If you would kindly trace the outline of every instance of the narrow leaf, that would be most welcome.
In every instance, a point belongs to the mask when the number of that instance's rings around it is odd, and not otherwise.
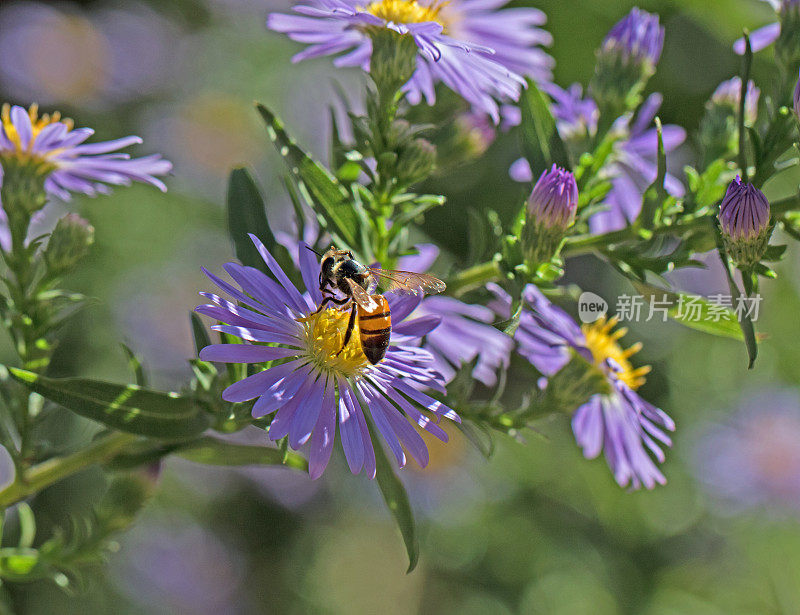
[[[304,471],[308,470],[308,463],[304,458],[294,453],[283,451],[279,448],[272,448],[265,446],[242,445],[224,441],[210,437],[202,437],[197,441],[180,448],[177,452],[180,456],[197,463],[226,466],[263,465],[282,465]]]
[[[190,317],[193,337],[195,346],[196,354],[199,354],[200,350],[201,350],[212,343],[205,327],[199,315],[195,312],[191,312]]]
[[[377,433],[369,420],[368,424],[376,459],[376,480],[384,500],[396,522],[402,535],[409,558],[409,566],[406,573],[412,572],[418,563],[419,553],[419,548],[414,517],[406,490],[394,471],[384,451]]]
[[[249,236],[250,232],[255,235],[271,250],[276,244],[266,216],[265,202],[259,189],[249,170],[242,168],[236,168],[231,173],[229,178],[227,198],[227,211],[229,235],[233,243],[236,256],[242,264],[266,271],[266,266]]]
[[[523,142],[523,149],[535,178],[554,163],[569,170],[571,166],[567,150],[558,132],[556,122],[550,110],[550,102],[547,96],[539,90],[535,83],[529,80],[528,85],[520,100],[520,104],[522,115],[521,125]]]
[[[153,438],[173,440],[194,437],[203,432],[209,425],[209,417],[201,411],[195,400],[177,394],[144,389],[135,385],[123,385],[79,378],[54,379],[16,368],[8,368],[12,377],[33,391],[81,416],[94,420],[108,427],[126,432]]]
[[[352,247],[357,245],[358,220],[352,206],[348,192],[329,171],[315,161],[297,145],[284,129],[282,123],[272,112],[259,103],[257,109],[266,124],[269,135],[288,165],[293,175],[306,186],[329,226],[331,231],[338,235]]]
[[[138,386],[145,387],[147,386],[147,377],[142,364],[141,360],[130,347],[125,344],[121,344],[122,347],[128,359],[128,365],[134,375],[135,381]]]

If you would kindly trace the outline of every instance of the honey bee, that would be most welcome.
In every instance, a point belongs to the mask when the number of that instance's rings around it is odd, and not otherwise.
[[[349,306],[350,316],[340,354],[349,343],[358,318],[361,348],[372,365],[377,364],[385,355],[391,335],[391,317],[389,304],[384,296],[375,292],[380,282],[386,284],[385,292],[416,294],[420,292],[439,293],[445,290],[446,286],[444,282],[430,275],[365,266],[356,260],[351,251],[331,249],[321,256],[320,289],[325,296],[317,309],[318,313],[329,303],[344,307]],[[337,290],[345,296],[340,298],[334,294]]]

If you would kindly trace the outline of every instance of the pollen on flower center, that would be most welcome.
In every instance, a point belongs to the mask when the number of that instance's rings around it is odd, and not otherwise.
[[[637,389],[645,383],[645,375],[652,371],[650,366],[635,368],[628,359],[640,350],[643,345],[639,342],[624,350],[617,341],[628,332],[625,327],[612,331],[618,322],[618,317],[613,317],[607,320],[604,315],[594,323],[582,325],[586,346],[591,352],[595,364],[599,367],[603,367],[607,359],[612,359],[617,366],[616,376],[633,390]]]
[[[30,106],[28,112],[32,126],[32,136],[27,147],[23,147],[19,134],[11,118],[11,108],[9,104],[5,103],[0,111],[0,121],[6,136],[11,143],[15,146],[18,154],[23,153],[30,154],[37,138],[42,131],[49,125],[60,122],[66,125],[67,130],[73,130],[74,124],[72,119],[62,118],[60,112],[54,112],[52,115],[48,114],[43,114],[39,117],[38,105],[35,103]],[[52,151],[48,154],[52,155]]]
[[[342,348],[351,312],[334,309],[325,309],[320,312],[298,320],[304,325],[306,334],[307,350],[309,357],[320,370],[325,370],[337,373],[347,377],[351,377],[359,375],[370,365],[361,348],[358,322],[356,321],[351,338],[343,351]]]
[[[439,15],[442,8],[446,3],[438,1],[426,6],[419,3],[415,0],[375,0],[366,7],[365,11],[388,22],[403,24],[412,23],[435,22],[444,25]]]

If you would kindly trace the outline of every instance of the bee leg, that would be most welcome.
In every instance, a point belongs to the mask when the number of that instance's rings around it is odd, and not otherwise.
[[[310,314],[308,316],[296,319],[299,322],[306,322],[310,317],[315,315],[322,311],[325,306],[329,303],[333,303],[337,305],[343,305],[350,300],[349,296],[343,299],[338,299],[331,295],[327,295],[322,301],[316,310]]]
[[[342,347],[336,354],[335,356],[338,356],[345,349],[351,338],[354,328],[356,320],[357,312],[357,306],[354,301],[352,306],[349,320]]]

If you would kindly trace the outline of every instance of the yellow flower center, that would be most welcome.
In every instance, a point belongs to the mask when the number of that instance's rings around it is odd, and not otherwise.
[[[608,319],[604,316],[593,323],[581,325],[584,334],[587,348],[591,351],[595,365],[602,368],[607,359],[612,359],[618,367],[617,377],[632,389],[637,389],[645,383],[645,375],[652,371],[650,366],[634,368],[628,358],[642,349],[642,343],[638,342],[625,350],[617,343],[627,332],[627,328],[622,327],[615,331],[611,331],[618,324],[618,317]]]
[[[38,105],[34,103],[30,107],[28,112],[32,126],[32,137],[27,148],[23,148],[20,137],[16,128],[11,120],[10,112],[11,108],[8,103],[4,103],[0,112],[0,121],[6,136],[16,148],[16,157],[45,160],[46,158],[55,154],[57,150],[48,151],[44,156],[40,155],[32,156],[31,151],[38,136],[49,125],[60,122],[64,123],[70,131],[74,126],[72,119],[62,118],[60,113],[46,114],[39,116],[38,109]]]
[[[357,319],[350,339],[346,347],[342,348],[350,316],[349,310],[345,311],[330,308],[297,320],[304,325],[306,334],[307,352],[312,361],[318,369],[338,374],[349,378],[360,375],[371,365],[361,349],[359,329]]]
[[[446,2],[436,1],[429,5],[424,5],[414,0],[375,0],[366,7],[365,11],[388,22],[401,24],[431,22],[436,22],[443,25],[439,13]]]

